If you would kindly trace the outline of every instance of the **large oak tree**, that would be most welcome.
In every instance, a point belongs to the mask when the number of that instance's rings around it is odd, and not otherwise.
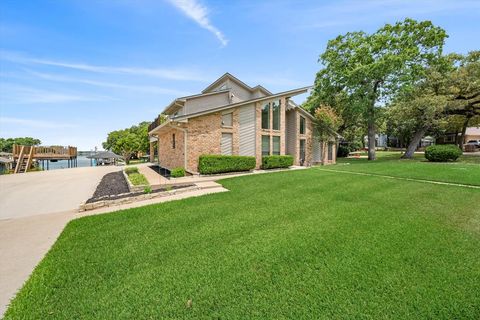
[[[324,103],[334,107],[344,120],[344,125],[348,125],[362,120],[368,129],[368,160],[375,160],[375,142],[377,110],[390,100],[405,85],[414,83],[424,76],[425,70],[441,57],[444,41],[447,36],[443,29],[435,26],[429,21],[418,22],[411,19],[406,19],[393,25],[388,24],[371,34],[360,31],[347,33],[329,41],[325,52],[320,55],[319,61],[323,64],[323,68],[318,72],[312,94],[306,104],[306,108]]]

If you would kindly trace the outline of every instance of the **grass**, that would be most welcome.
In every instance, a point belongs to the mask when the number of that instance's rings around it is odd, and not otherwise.
[[[480,229],[479,190],[453,186],[436,185],[366,176],[349,175],[312,169],[239,177],[221,181],[228,192],[83,218],[70,222],[55,244],[13,301],[6,315],[6,319],[348,319],[478,319],[480,311]],[[411,163],[406,163],[405,171],[411,171]],[[457,182],[463,182],[466,176],[460,176]],[[423,168],[422,162],[412,162]],[[472,165],[466,169],[476,171]]]
[[[334,167],[327,167],[329,169],[367,173],[417,179],[433,180],[435,181],[466,184],[473,185],[480,185],[480,156],[462,156],[459,161],[446,163],[435,163],[429,162],[424,158],[423,154],[416,154],[414,160],[406,160],[400,159],[400,152],[377,152],[377,161],[369,161],[364,158],[357,159],[353,158],[338,158],[338,164]]]
[[[134,186],[141,185],[147,185],[149,184],[148,181],[144,175],[140,173],[132,173],[127,175],[130,181]]]

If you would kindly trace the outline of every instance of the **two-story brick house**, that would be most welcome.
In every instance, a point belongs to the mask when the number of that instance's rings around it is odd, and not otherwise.
[[[308,87],[291,90],[274,94],[261,86],[251,87],[227,72],[199,94],[175,99],[163,112],[169,118],[160,124],[160,116],[149,126],[150,144],[150,154],[153,162],[153,146],[157,141],[159,166],[169,169],[184,167],[189,173],[197,173],[199,156],[205,154],[240,155],[256,157],[258,169],[263,155],[283,155],[288,154],[293,156],[295,165],[309,166],[315,163],[336,163],[336,147],[334,141],[320,142],[314,138],[312,116],[289,99],[292,97],[307,92]]]

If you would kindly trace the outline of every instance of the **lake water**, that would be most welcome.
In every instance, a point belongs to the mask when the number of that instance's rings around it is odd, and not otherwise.
[[[60,160],[56,162],[49,162],[49,170],[61,169],[68,168],[68,161],[66,160]],[[77,159],[77,167],[88,167],[92,165],[90,159],[86,158],[86,156],[78,156]],[[47,167],[46,161],[45,164],[45,171]],[[93,161],[93,166],[95,166],[95,161]],[[40,160],[40,167],[42,163]]]

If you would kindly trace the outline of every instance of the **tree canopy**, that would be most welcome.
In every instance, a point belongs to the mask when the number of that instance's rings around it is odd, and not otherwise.
[[[149,122],[142,122],[137,125],[125,129],[113,131],[108,134],[106,141],[102,143],[103,148],[114,152],[122,156],[126,162],[128,164],[131,157],[136,153],[145,153],[149,150],[148,128]]]
[[[36,138],[28,137],[18,137],[16,138],[0,138],[0,150],[3,152],[12,152],[14,143],[15,144],[29,146],[35,145],[39,145],[41,144],[41,140]]]
[[[418,22],[412,19],[406,19],[393,25],[387,24],[371,35],[361,31],[347,33],[329,41],[325,52],[321,54],[319,60],[324,66],[317,74],[312,94],[304,106],[313,112],[315,106],[322,104],[331,105],[339,114],[345,120],[339,130],[344,130],[348,127],[362,125],[368,128],[368,138],[369,160],[375,160],[375,144],[376,122],[378,118],[377,109],[383,107],[403,86],[412,84],[425,76],[425,70],[436,63],[441,56],[444,42],[447,35],[443,29],[435,26],[429,21]],[[360,125],[359,120],[364,122]]]

